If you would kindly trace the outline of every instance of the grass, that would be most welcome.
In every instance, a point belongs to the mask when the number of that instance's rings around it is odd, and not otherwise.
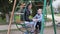
[[[60,14],[55,14],[58,16],[60,16]]]
[[[6,19],[1,20],[3,19],[0,17],[0,25],[4,25],[8,24],[6,21]],[[15,16],[16,20],[19,19],[21,18],[19,16]]]
[[[6,24],[6,19],[1,20],[3,19],[0,17],[0,25],[2,25]]]
[[[6,25],[7,23],[6,24],[6,19],[2,20],[1,16],[0,18],[0,25]],[[15,21],[18,20],[20,20],[21,17],[19,16],[15,16]],[[48,21],[46,22],[52,21],[52,20],[48,18],[44,20]],[[31,16],[28,18],[32,19],[34,17]]]

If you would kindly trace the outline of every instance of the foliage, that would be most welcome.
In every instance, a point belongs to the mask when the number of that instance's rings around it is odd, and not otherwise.
[[[11,13],[13,5],[14,1],[15,0],[0,0],[0,13],[1,11],[2,15],[1,14],[2,18],[5,18],[5,14],[9,14],[10,11]],[[19,9],[19,7],[21,3],[26,3],[23,1],[29,1],[27,0],[17,0],[15,12],[16,11],[20,10]],[[32,15],[33,17],[36,13],[37,9],[35,5],[35,2],[33,2],[32,13],[33,11]],[[37,0],[35,0],[35,1],[36,1]]]
[[[12,0],[12,2],[8,0],[0,0],[0,12],[2,13],[1,17],[4,18],[5,18],[5,14],[9,14],[10,10],[11,12],[13,5],[13,1],[15,0]]]
[[[8,13],[11,12],[13,7],[14,0],[0,0],[0,12],[2,13],[1,16],[4,20],[6,14],[10,14]],[[18,3],[19,0],[17,0],[17,3]],[[16,4],[16,5],[17,5],[17,4]]]

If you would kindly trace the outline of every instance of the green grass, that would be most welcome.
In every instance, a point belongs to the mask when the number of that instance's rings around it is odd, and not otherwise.
[[[58,16],[60,16],[60,14],[55,14]]]
[[[2,20],[1,16],[0,18],[0,25],[6,25],[7,23],[6,24],[6,19]],[[18,19],[22,18],[19,16],[15,16],[15,20]],[[51,19],[47,18],[48,19],[44,19],[49,22],[49,21],[53,21]],[[34,17],[31,16],[28,18],[32,19]]]
[[[0,25],[2,25],[6,24],[6,19],[1,20],[3,19],[0,17]]]

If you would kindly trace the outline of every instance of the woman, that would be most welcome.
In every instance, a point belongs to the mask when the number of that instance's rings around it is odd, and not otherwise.
[[[32,3],[29,3],[26,8],[24,15],[24,17],[25,21],[29,21],[28,22],[32,20],[29,19],[29,15],[30,16],[32,12],[31,13]]]
[[[24,18],[26,26],[31,26],[29,22],[31,21],[29,17],[30,16],[32,12],[31,13],[32,3],[29,3],[26,8],[24,14]],[[25,34],[26,34],[26,33],[25,32]]]

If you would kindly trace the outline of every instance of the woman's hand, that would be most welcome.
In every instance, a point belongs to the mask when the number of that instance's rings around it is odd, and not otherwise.
[[[32,20],[33,17],[32,16],[28,16],[30,17],[28,18]]]

